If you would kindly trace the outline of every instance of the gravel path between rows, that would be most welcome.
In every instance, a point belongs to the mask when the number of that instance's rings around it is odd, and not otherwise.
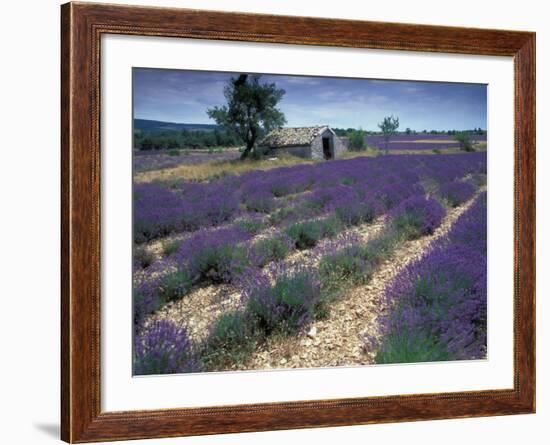
[[[442,224],[431,236],[407,242],[397,250],[392,258],[382,263],[375,273],[369,284],[350,289],[337,301],[333,304],[328,318],[314,322],[307,334],[286,338],[273,338],[268,340],[251,358],[247,363],[233,366],[233,370],[242,369],[247,370],[281,368],[302,368],[359,365],[373,363],[373,353],[364,350],[361,339],[364,332],[375,333],[377,317],[382,313],[381,300],[385,286],[396,274],[412,260],[421,256],[435,240],[446,234],[458,217],[470,207],[483,188],[474,197],[463,205],[449,211]],[[167,319],[178,325],[186,327],[191,340],[197,342],[204,340],[213,322],[223,314],[240,306],[241,294],[232,284],[198,286],[182,299],[169,303],[149,318],[149,322],[158,319]],[[355,234],[364,242],[376,235],[384,226],[384,216],[370,223],[344,231],[340,236]],[[315,265],[319,259],[314,251],[335,240],[325,239],[314,249],[294,252],[285,259],[286,263]]]
[[[369,284],[355,287],[346,292],[343,297],[333,304],[328,318],[314,322],[307,334],[282,339],[278,338],[270,339],[251,358],[246,364],[235,369],[308,368],[313,367],[346,366],[373,364],[374,351],[365,351],[361,340],[365,332],[376,335],[377,325],[377,318],[386,308],[382,307],[382,297],[386,286],[402,268],[415,259],[421,257],[433,242],[447,233],[458,217],[466,211],[485,188],[478,191],[474,197],[461,206],[450,210],[439,228],[430,236],[407,242],[396,251],[392,258],[382,263]]]
[[[194,289],[182,299],[166,304],[163,308],[149,318],[149,322],[156,319],[167,319],[181,326],[185,326],[191,339],[198,342],[206,337],[210,325],[225,312],[238,308],[241,298],[240,293],[233,285],[224,285],[216,285],[200,286]],[[284,261],[288,264],[304,264],[315,265],[319,259],[314,250],[321,249],[327,244],[336,240],[324,239],[318,245],[316,249],[297,251],[292,252]],[[366,241],[380,231],[384,225],[384,217],[380,217],[370,224],[365,224],[345,231],[336,238],[348,236],[352,234],[359,236],[361,240]],[[263,232],[254,239],[264,236],[267,232]]]

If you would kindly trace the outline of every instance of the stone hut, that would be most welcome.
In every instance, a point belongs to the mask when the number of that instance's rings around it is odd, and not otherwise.
[[[326,160],[339,158],[347,149],[335,132],[327,126],[319,126],[315,127],[300,127],[278,128],[271,131],[266,136],[259,144],[259,151],[268,156],[276,156],[282,153],[287,153],[299,157],[317,160]]]

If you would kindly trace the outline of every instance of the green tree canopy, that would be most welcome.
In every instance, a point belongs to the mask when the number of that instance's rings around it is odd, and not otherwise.
[[[248,157],[253,151],[259,138],[274,128],[283,126],[286,122],[285,116],[276,106],[286,92],[282,89],[277,88],[275,83],[260,83],[260,75],[241,74],[237,77],[232,77],[224,89],[224,95],[228,104],[219,107],[215,107],[207,110],[208,116],[216,121],[216,123],[239,135],[246,145],[240,159]]]
[[[392,115],[390,116],[386,116],[381,123],[377,124],[383,134],[385,142],[386,153],[388,153],[388,147],[389,141],[391,136],[395,134],[399,126],[399,118]]]
[[[361,129],[357,130],[352,130],[348,135],[348,140],[349,148],[354,151],[358,151],[365,148],[365,132]]]
[[[463,131],[464,132],[459,132],[455,135],[455,139],[459,142],[461,150],[468,151],[475,151],[470,136],[467,132]]]

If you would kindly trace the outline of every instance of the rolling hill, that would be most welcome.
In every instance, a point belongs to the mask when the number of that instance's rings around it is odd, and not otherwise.
[[[219,126],[214,124],[200,124],[180,123],[166,122],[153,120],[141,119],[136,118],[134,121],[134,129],[153,131],[158,130],[160,131],[165,130],[172,130],[181,131],[185,130],[190,131],[213,131],[219,128]]]

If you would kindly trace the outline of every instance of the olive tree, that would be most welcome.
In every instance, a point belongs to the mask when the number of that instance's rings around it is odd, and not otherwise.
[[[254,153],[257,141],[265,134],[274,128],[283,126],[286,122],[284,114],[276,107],[285,93],[283,89],[278,89],[275,83],[262,83],[260,75],[241,74],[237,77],[232,77],[224,89],[224,95],[227,102],[225,105],[208,109],[207,113],[216,123],[237,134],[246,145],[240,159],[245,159]]]

